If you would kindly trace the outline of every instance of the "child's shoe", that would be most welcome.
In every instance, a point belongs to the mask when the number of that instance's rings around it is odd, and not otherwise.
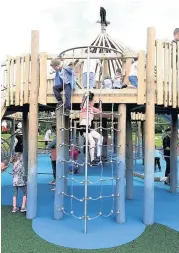
[[[15,213],[19,211],[19,208],[17,207],[13,207],[12,212],[13,213]]]
[[[50,189],[52,190],[50,191],[54,191],[53,192],[57,189],[55,187]]]
[[[54,181],[53,179],[50,183],[49,181],[49,185],[55,185],[56,183],[55,179]]]
[[[22,213],[27,211],[26,208],[27,207],[22,207],[24,208],[21,208],[20,212]]]

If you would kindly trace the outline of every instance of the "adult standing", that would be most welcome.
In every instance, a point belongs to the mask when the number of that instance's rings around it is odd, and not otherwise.
[[[163,140],[163,144],[164,156],[166,162],[166,166],[165,177],[168,177],[170,173],[170,147],[171,133],[171,129],[169,128],[165,130],[166,134],[166,135]]]

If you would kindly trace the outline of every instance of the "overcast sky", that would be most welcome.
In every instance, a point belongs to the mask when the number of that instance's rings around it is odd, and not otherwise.
[[[40,30],[40,52],[57,53],[63,50],[71,47],[90,44],[97,36],[100,31],[100,25],[95,22],[100,19],[99,14],[99,7],[104,6],[107,12],[107,19],[112,23],[108,28],[108,32],[113,39],[122,42],[133,49],[138,50],[146,48],[146,28],[150,26],[155,26],[158,39],[173,39],[173,29],[179,26],[179,0],[161,1],[163,0],[83,0],[79,1],[57,0],[10,0],[1,2],[0,15],[0,31],[1,33],[0,62],[8,55],[18,55],[30,52],[30,30],[35,29]]]

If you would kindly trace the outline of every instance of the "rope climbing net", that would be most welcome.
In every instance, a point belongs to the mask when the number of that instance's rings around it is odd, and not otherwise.
[[[80,131],[81,127],[76,127],[73,119],[71,115],[73,112],[73,105],[71,102],[70,114],[68,119],[66,116],[65,107],[59,108],[60,114],[61,124],[60,128],[61,132],[60,155],[59,157],[57,152],[57,159],[60,166],[57,170],[56,195],[56,203],[58,203],[57,207],[58,211],[68,215],[70,215],[79,220],[84,220],[84,232],[87,233],[87,221],[95,219],[101,216],[108,217],[114,214],[119,214],[120,210],[115,207],[115,200],[120,197],[120,188],[115,188],[115,183],[120,182],[120,177],[115,172],[115,167],[120,165],[120,161],[116,161],[114,154],[114,150],[121,147],[114,145],[114,139],[117,133],[121,131],[120,129],[114,127],[114,119],[120,117],[122,114],[114,112],[114,104],[112,104],[111,113],[103,113],[101,92],[102,86],[100,87],[99,102],[99,111],[95,113],[90,111],[89,94],[90,96],[90,75],[89,71],[90,67],[90,56],[91,48],[94,48],[95,46],[84,48],[87,53],[87,87],[85,91],[86,115],[86,130],[82,138],[79,133],[79,139],[85,139],[85,145],[79,141],[76,140],[76,133]],[[89,175],[90,167],[89,156],[90,150],[94,148],[90,146],[89,134],[92,131],[96,131],[100,137],[98,141],[98,148],[102,149],[106,147],[110,149],[110,153],[105,162],[100,151],[99,163],[96,168],[99,172],[99,179],[95,180]],[[76,148],[82,151],[85,147],[85,156],[81,155],[82,159],[79,161],[75,160],[73,155],[70,159],[67,152]],[[99,210],[95,215],[91,215],[88,211],[88,203],[92,201],[94,206],[96,201],[100,201]],[[76,176],[74,169],[71,174],[67,174],[69,164],[78,167],[80,172],[84,172],[84,176],[82,180],[79,180],[79,176]],[[90,113],[93,114],[93,117],[98,116],[99,118],[98,124],[99,126],[95,128],[90,128]],[[89,186],[95,186],[97,185],[100,187],[99,196],[90,196],[89,191]],[[74,204],[74,200],[84,204],[84,208],[83,215],[79,216]],[[103,139],[102,132],[106,131],[111,133],[111,144],[103,144]],[[77,185],[84,185],[82,197],[76,197],[74,187]],[[111,205],[107,213],[102,207],[103,205],[103,200],[108,198],[112,200]],[[110,127],[102,125],[102,117],[110,118],[111,123]],[[105,184],[110,184],[112,191],[108,194],[103,194],[103,189]],[[70,206],[68,209],[64,203],[64,197],[69,198],[70,200]],[[106,48],[96,47],[96,53],[106,52]],[[109,177],[105,175],[104,168],[105,165],[110,165],[110,169],[108,168]],[[72,62],[74,71],[75,54],[75,50],[73,50],[73,57]],[[113,66],[116,64],[116,68],[118,67],[117,60],[114,59]],[[101,59],[101,66],[105,64],[105,59]],[[66,184],[69,180],[70,188],[65,187]],[[99,76],[104,73],[101,68]],[[65,83],[63,82],[63,90],[65,90]],[[108,52],[114,51],[113,50],[108,48]],[[65,58],[65,56],[61,55],[61,59]],[[65,94],[63,94],[63,102],[65,98]],[[114,50],[116,54],[118,53],[117,50]],[[56,117],[59,117],[58,112],[57,113]],[[66,79],[63,75],[63,80]],[[57,172],[60,168],[60,173]]]

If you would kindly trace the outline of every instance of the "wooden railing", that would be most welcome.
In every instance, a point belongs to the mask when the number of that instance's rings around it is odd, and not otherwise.
[[[163,105],[166,107],[171,107],[175,108],[179,107],[179,59],[178,55],[179,49],[179,44],[159,41],[157,39],[155,50],[155,61],[156,67],[154,73],[155,77],[156,93],[156,105]],[[31,61],[29,53],[28,55],[20,56],[13,58],[11,57],[7,58],[5,66],[6,70],[6,76],[5,81],[6,91],[5,96],[6,102],[6,106],[14,105],[17,106],[22,106],[29,103],[29,99],[31,80]],[[38,102],[41,104],[46,105],[48,95],[52,95],[53,93],[52,89],[54,81],[54,78],[52,74],[49,74],[49,61],[51,57],[45,53],[40,53],[39,58],[39,97]],[[137,98],[137,104],[142,105],[146,103],[146,56],[144,51],[140,51],[139,56],[138,69],[139,67]],[[125,91],[117,90],[116,89],[116,93],[122,93]],[[126,96],[129,95],[130,97],[130,92],[126,90]],[[80,82],[82,80],[79,78]]]

